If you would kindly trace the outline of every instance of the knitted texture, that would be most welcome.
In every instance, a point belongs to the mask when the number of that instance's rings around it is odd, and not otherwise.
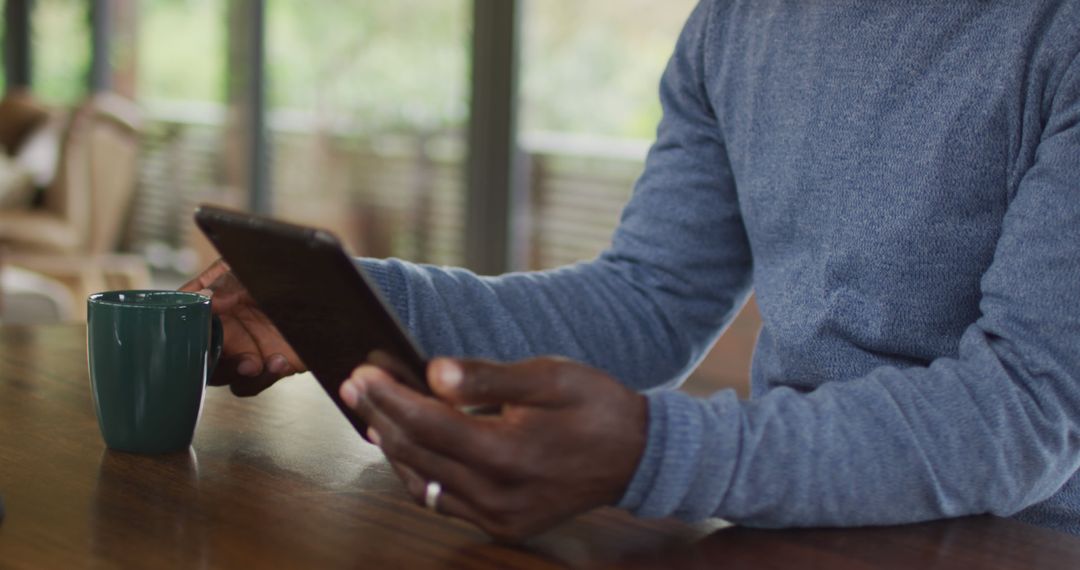
[[[700,3],[687,23],[660,85],[664,115],[645,167],[608,250],[592,261],[550,271],[481,278],[464,270],[416,265],[396,260],[363,260],[428,353],[512,360],[554,353],[582,360],[649,394],[648,446],[620,506],[645,516],[720,517],[752,526],[859,525],[902,523],[979,513],[1010,515],[1047,526],[1080,533],[1080,386],[1080,2],[758,0]],[[752,288],[764,319],[752,366],[753,400],[740,402],[729,390],[701,400],[671,389],[689,373],[741,307]]]

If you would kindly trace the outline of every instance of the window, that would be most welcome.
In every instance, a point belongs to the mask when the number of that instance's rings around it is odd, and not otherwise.
[[[226,0],[141,0],[138,7],[135,77],[136,94],[144,113],[137,194],[134,202],[126,248],[144,254],[163,283],[181,282],[209,259],[216,257],[209,245],[198,237],[191,221],[191,214],[197,204],[204,201],[238,205],[240,189],[228,188],[225,159],[226,123],[225,86],[227,49],[226,42]]]
[[[139,3],[137,62],[137,92],[140,100],[146,103],[207,102],[223,103],[225,94],[225,59],[227,47],[225,43],[225,0],[144,0]]]
[[[44,102],[55,105],[74,105],[85,96],[87,89],[90,54],[90,36],[88,18],[88,3],[81,0],[35,0],[32,16],[32,78],[36,95]]]
[[[529,268],[547,268],[593,257],[607,245],[622,206],[629,197],[660,116],[657,87],[663,69],[694,1],[606,0],[524,0],[520,120],[520,143],[527,156],[530,189]]]
[[[531,268],[553,267],[593,257],[607,246],[623,205],[628,200],[661,114],[657,86],[682,26],[696,2],[692,0],[588,0],[524,0],[521,90],[520,143],[528,158],[531,202],[528,233],[531,237],[528,263]],[[747,396],[749,361],[760,324],[752,302],[717,344],[684,388],[702,396],[724,387],[734,387]]]
[[[315,223],[335,230],[361,254],[376,256],[399,256],[418,261],[453,264],[463,260],[463,187],[464,129],[468,116],[468,75],[470,2],[459,0],[360,1],[329,3],[315,11],[303,0],[271,0],[268,4],[268,45],[273,167],[271,179],[276,212],[297,221]]]

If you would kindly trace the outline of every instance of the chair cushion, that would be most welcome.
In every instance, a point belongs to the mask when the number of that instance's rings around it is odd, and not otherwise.
[[[32,205],[36,191],[30,173],[5,155],[0,154],[0,210],[26,210]]]
[[[0,145],[7,154],[14,154],[20,147],[26,136],[42,123],[46,121],[49,115],[48,108],[37,102],[29,94],[18,92],[6,94],[0,102]]]

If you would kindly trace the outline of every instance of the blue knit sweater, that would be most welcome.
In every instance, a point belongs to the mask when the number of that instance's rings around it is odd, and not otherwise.
[[[705,0],[687,22],[660,85],[664,115],[645,167],[609,248],[595,260],[551,271],[491,277],[392,260],[364,262],[427,352],[508,360],[555,353],[593,364],[649,396],[648,446],[620,506],[644,516],[719,517],[754,526],[877,525],[990,512],[1080,533],[1080,368],[1080,1],[999,1]],[[753,400],[741,402],[731,390],[700,400],[673,389],[699,361],[754,290],[764,319],[752,366]]]

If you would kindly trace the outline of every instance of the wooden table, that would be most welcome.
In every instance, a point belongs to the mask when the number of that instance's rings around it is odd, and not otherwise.
[[[497,546],[469,525],[432,514],[411,503],[379,452],[356,435],[310,377],[293,378],[255,398],[239,399],[224,389],[210,389],[191,452],[164,456],[138,456],[105,451],[95,420],[86,371],[85,338],[82,327],[57,327],[0,328],[0,491],[7,504],[7,517],[0,525],[0,568],[159,567],[238,568],[415,568],[436,567],[473,568],[625,567],[640,568],[1080,568],[1080,538],[1004,519],[977,517],[937,523],[878,529],[766,531],[730,527],[717,523],[688,526],[674,521],[641,521],[611,509],[592,512],[520,547]]]

